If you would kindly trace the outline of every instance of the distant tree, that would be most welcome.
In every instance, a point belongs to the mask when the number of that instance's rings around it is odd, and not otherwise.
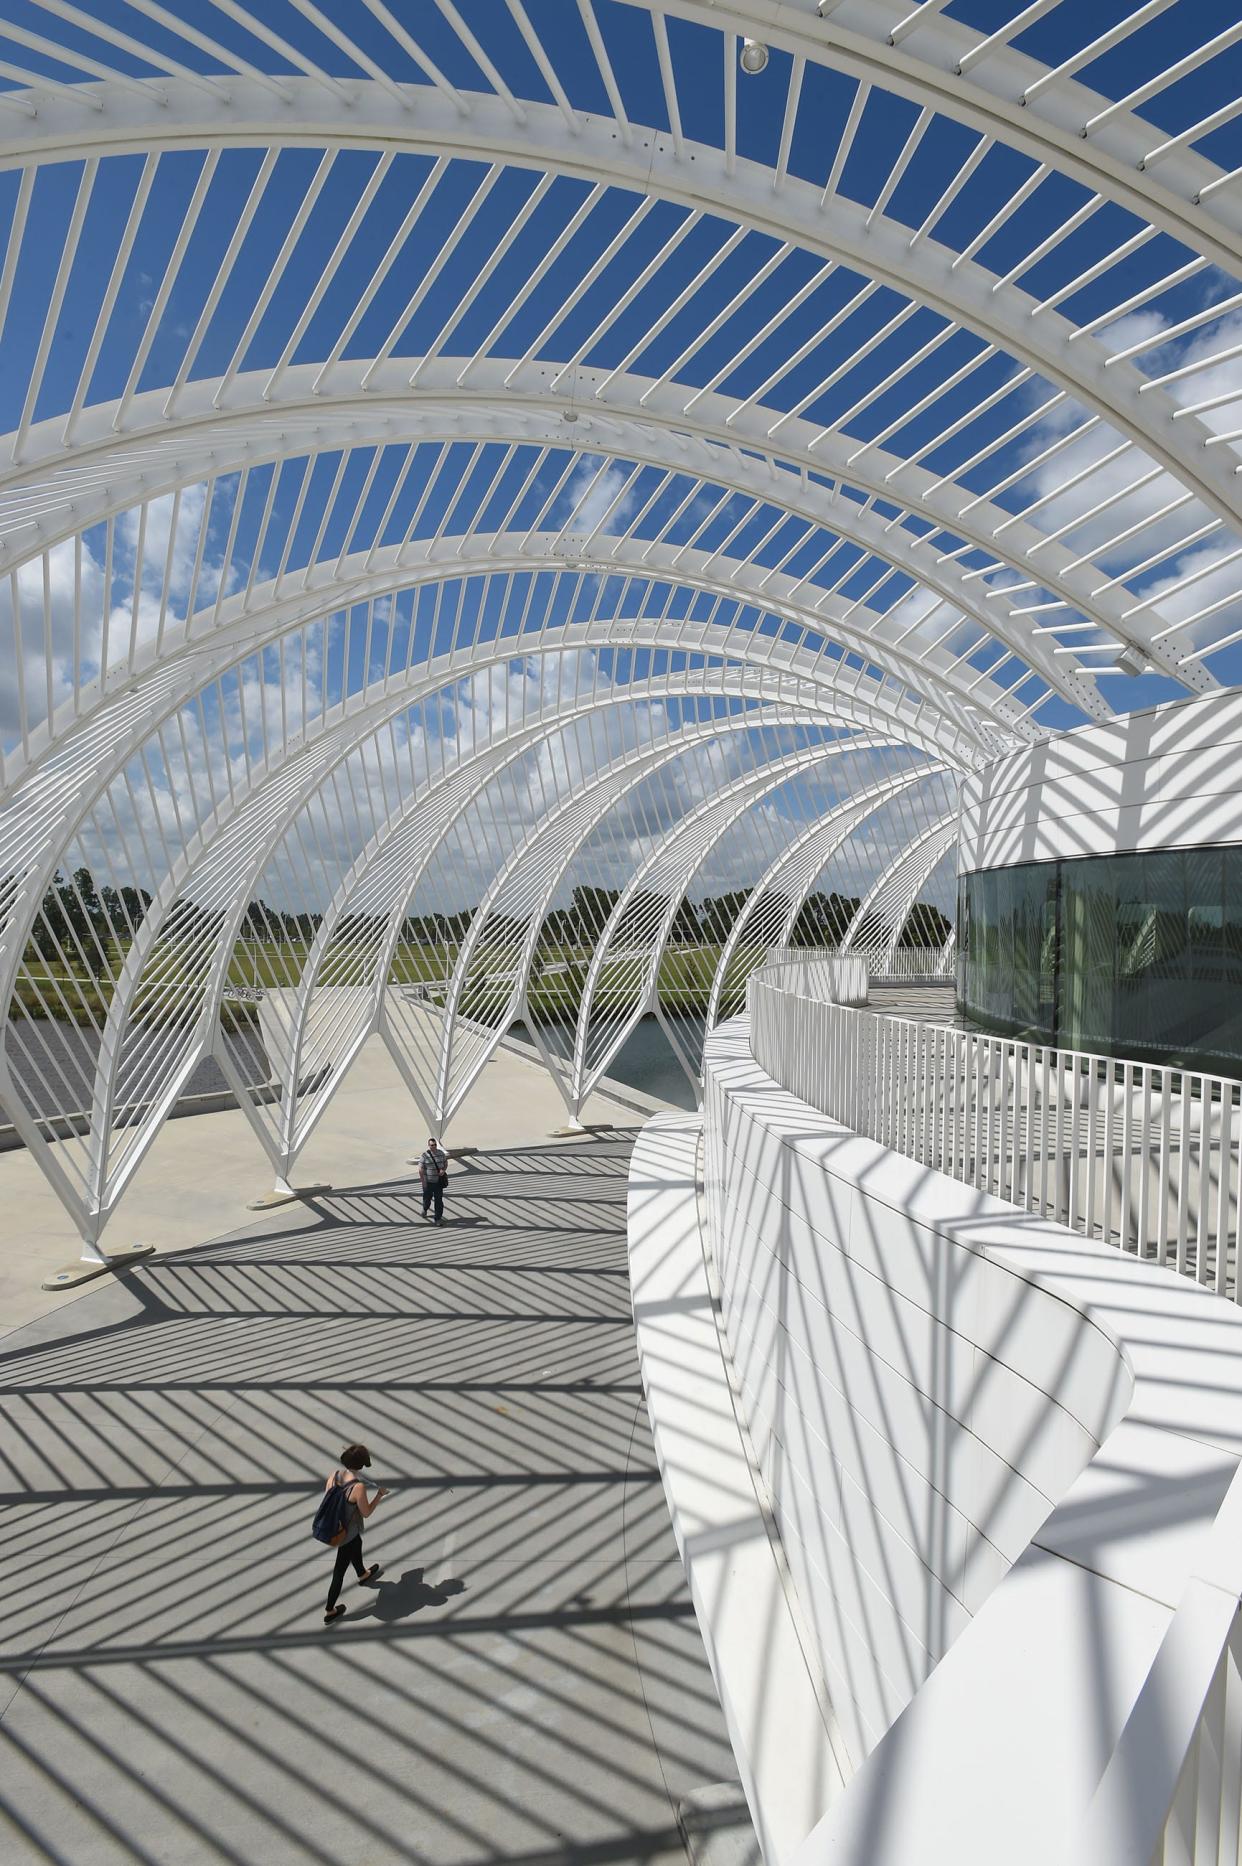
[[[575,908],[553,908],[546,914],[540,932],[538,944],[540,948],[561,947],[575,943],[578,936],[578,922]]]
[[[65,961],[71,968],[82,964],[93,976],[102,977],[109,973],[112,930],[106,910],[97,892],[91,871],[84,866],[78,868],[69,880],[58,870],[52,884],[45,894],[33,928],[31,944],[45,962]]]
[[[484,921],[479,941],[484,945],[515,943],[523,937],[527,929],[527,920],[502,912],[490,911]]]
[[[813,893],[807,898],[799,912],[791,932],[790,943],[795,946],[835,946],[841,941],[858,911],[860,900],[857,896],[847,897],[834,891],[828,894]]]
[[[445,936],[441,917],[433,913],[419,916],[408,916],[404,922],[403,937],[406,942],[411,944],[434,945],[440,943]]]
[[[718,943],[722,943],[742,913],[750,896],[751,890],[732,890],[718,897],[708,897],[701,903],[698,911],[699,937]]]
[[[258,939],[270,937],[273,926],[274,910],[270,909],[262,900],[252,900],[248,905],[242,919],[239,931],[243,937]],[[275,921],[279,921],[280,916],[275,913]]]
[[[131,939],[142,923],[153,898],[147,890],[125,883],[118,891],[107,884],[99,890],[101,916],[115,941],[127,941]]]
[[[640,891],[629,900],[617,921],[612,936],[612,944],[619,947],[646,943],[662,918],[667,905],[667,897],[650,891]]]
[[[905,948],[943,948],[953,930],[953,923],[942,911],[930,903],[922,901],[916,901],[899,937],[899,946]]]
[[[703,937],[703,931],[697,911],[691,902],[683,897],[674,914],[670,929],[670,937],[672,941],[687,944],[697,944]]]
[[[584,942],[593,941],[604,928],[620,896],[620,890],[602,887],[581,885],[574,888],[572,899],[575,922],[575,938]]]

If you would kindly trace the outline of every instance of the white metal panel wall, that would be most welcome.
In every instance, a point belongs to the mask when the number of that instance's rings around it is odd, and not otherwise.
[[[740,1382],[740,1402],[773,1502],[785,1551],[851,1761],[856,1769],[912,1697],[1091,1457],[1129,1393],[1129,1379],[1116,1346],[1081,1313],[910,1216],[872,1177],[812,1169],[795,1147],[809,1111],[792,1097],[776,1096],[789,1112],[788,1132],[752,1096],[729,1085],[731,1070],[751,1067],[742,1027],[733,1023],[710,1036],[705,1057],[705,1116],[710,1224],[720,1277],[725,1330]]]
[[[964,781],[961,796],[960,873],[1037,861],[1165,848],[1242,842],[1242,693],[1230,691],[1165,705],[1071,732],[998,760]]]

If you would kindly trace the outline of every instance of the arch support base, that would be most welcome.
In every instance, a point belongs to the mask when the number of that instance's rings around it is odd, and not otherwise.
[[[247,1202],[246,1210],[257,1211],[267,1210],[316,1195],[332,1193],[332,1185],[326,1182],[317,1182],[298,1187],[292,1186],[284,1176],[278,1175],[272,1190]]]
[[[42,1283],[41,1288],[48,1291],[59,1291],[73,1288],[110,1272],[122,1272],[154,1254],[155,1246],[148,1244],[138,1244],[126,1247],[106,1255],[101,1252],[96,1241],[84,1237],[82,1254],[79,1260],[56,1272]]]

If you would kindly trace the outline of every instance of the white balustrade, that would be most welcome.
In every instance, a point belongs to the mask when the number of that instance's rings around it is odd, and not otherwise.
[[[953,982],[953,954],[946,955],[942,949],[898,948],[887,961],[875,967],[873,973],[875,979],[916,982],[924,980],[945,983]]]
[[[853,1129],[921,1163],[1075,1230],[1169,1266],[1239,1301],[1236,1261],[1242,1158],[1242,1085],[1222,1077],[1086,1054],[853,1009],[782,989],[783,966],[774,965],[751,981],[752,1044],[756,1061],[794,1093]],[[799,977],[802,959],[790,962],[790,980]]]
[[[1236,1415],[1236,1277],[1240,1139],[1239,1085],[1221,1078],[1032,1045],[862,1011],[793,991],[776,964],[750,980],[750,1050],[756,1064],[788,1093],[877,1144],[1022,1210],[1180,1273],[1231,1300],[1218,1314],[1152,1310],[1152,1271],[1135,1264],[1133,1285],[1101,1286],[1089,1257],[1067,1279],[1052,1265],[1044,1287],[1075,1307],[1094,1289],[1088,1312],[1121,1349],[1138,1382],[1126,1419],[1103,1431],[1098,1455],[1035,1538],[1040,1548],[1060,1548],[1059,1515],[1096,1521],[1089,1570],[1131,1588],[1135,1558],[1173,1610],[1123,1721],[1108,1740],[1104,1768],[1075,1828],[1070,1855],[1079,1866],[1238,1866],[1242,1851],[1242,1470],[1230,1452],[1231,1481],[1211,1508],[1215,1520],[1178,1581],[1168,1563],[1181,1555],[1164,1519],[1161,1437],[1183,1449],[1234,1444],[1225,1420]],[[936,1794],[918,1757],[949,1703],[971,1723],[989,1662],[987,1643],[949,1653],[917,1694],[904,1744],[865,1771],[798,1853],[796,1866],[858,1866],[894,1856],[890,1804],[879,1849],[869,1807],[901,1756],[916,1816]],[[1109,1471],[1127,1470],[1137,1543],[1108,1552]],[[1110,1680],[1086,1670],[1084,1689],[1099,1688],[1103,1723]],[[990,1626],[1004,1628],[1009,1580],[1000,1587]],[[1179,1413],[1189,1400],[1207,1409],[1189,1432]],[[948,1833],[929,1843],[926,1859],[950,1858]],[[1138,1425],[1140,1457],[1119,1447]],[[1064,1716],[1093,1715],[1089,1703],[1063,1707]],[[980,1829],[973,1840],[952,1856],[975,1859]],[[1009,1858],[1028,1857],[1013,1830]]]
[[[857,955],[842,955],[834,949],[807,949],[789,953],[781,950],[766,961],[760,972],[776,989],[789,993],[806,995],[824,1002],[852,1006],[866,1005],[868,997],[869,977],[866,960]]]
[[[923,981],[947,984],[953,981],[953,957],[940,948],[899,948],[886,961],[881,954],[862,950],[842,954],[840,947],[777,947],[768,957],[763,969],[768,972],[793,961],[814,959],[861,965],[872,982],[882,981],[913,982]]]

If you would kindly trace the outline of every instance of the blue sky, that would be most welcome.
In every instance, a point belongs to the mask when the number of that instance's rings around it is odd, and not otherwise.
[[[1043,573],[1169,629],[1204,606],[1202,647],[1242,629],[1231,533],[1072,396],[1075,377],[1119,386],[1120,421],[1152,408],[1141,379],[1180,367],[1172,402],[1214,401],[1203,430],[1228,484],[1242,422],[1240,282],[1004,139],[976,157],[978,132],[877,84],[860,112],[857,81],[830,61],[806,66],[794,116],[788,53],[746,78],[710,16],[667,22],[677,124],[661,81],[661,31],[645,6],[595,0],[595,15],[635,137],[629,157],[576,0],[523,0],[555,69],[545,83],[513,0],[449,0],[388,0],[448,84],[484,94],[497,148],[529,105],[529,158],[491,174],[483,137],[440,169],[428,72],[360,0],[323,0],[325,19],[355,34],[355,59],[312,23],[312,0],[253,0],[247,27],[209,0],[169,0],[169,15],[220,43],[217,58],[117,0],[79,0],[100,31],[65,24],[36,0],[0,0],[0,58],[47,81],[34,117],[0,97],[0,223],[11,237],[0,279],[0,428],[35,427],[0,465],[0,540],[8,547],[38,513],[56,542],[0,584],[0,740],[6,780],[53,708],[130,678],[140,737],[77,798],[66,844],[55,786],[32,783],[9,817],[9,847],[166,891],[169,919],[152,921],[201,984],[253,898],[320,911],[336,897],[380,939],[384,916],[474,906],[517,848],[540,852],[497,899],[529,917],[585,881],[617,886],[694,810],[711,811],[740,771],[838,730],[803,720],[737,731],[738,688],[667,700],[642,688],[648,673],[702,674],[703,653],[611,642],[580,653],[568,629],[596,613],[621,634],[651,617],[732,625],[731,659],[749,633],[842,676],[838,713],[910,742],[797,773],[751,807],[690,886],[693,896],[757,880],[780,850],[862,784],[943,748],[980,760],[1001,742],[996,722],[933,683],[935,643],[989,704],[1038,692],[1020,660],[939,591],[1039,637],[1053,656],[1116,650],[1045,595]],[[126,126],[134,82],[158,91],[164,58],[211,77],[237,57],[277,83],[227,79],[249,114],[238,140],[206,153],[223,106],[213,86],[173,85],[168,146],[147,171],[142,148],[100,157],[74,249],[94,122],[89,106],[55,95],[103,63],[122,81],[98,116],[100,135]],[[1181,0],[1082,74],[1107,98],[1121,97],[1236,20],[1236,0]],[[934,775],[868,822],[817,884],[858,894],[935,820],[951,824],[956,777]],[[1242,95],[1242,45],[1144,105],[1153,146]],[[1063,60],[1128,14],[1135,0],[1064,0],[1014,42],[1033,57]],[[344,112],[370,58],[417,92],[405,143]],[[474,448],[458,391],[480,346],[523,400],[486,389],[516,442]],[[676,753],[605,811],[592,777],[704,718],[713,743]],[[446,852],[417,886],[404,842],[340,895],[358,851],[392,830]],[[558,721],[470,802],[471,750]],[[1009,22],[1022,0],[948,0],[943,19],[990,32]],[[544,186],[545,151],[575,147],[557,99],[603,153]],[[1104,676],[1101,688],[1117,708],[1178,696],[1168,678]],[[785,252],[772,231],[737,231],[743,202],[788,207],[800,232]],[[23,143],[60,125],[76,155],[22,172]],[[1227,171],[1242,168],[1239,119],[1203,137],[1199,152]],[[76,399],[94,452],[71,480],[61,437]],[[489,533],[539,524],[528,566],[511,570]],[[647,195],[650,132],[689,147],[657,171],[673,199]],[[281,141],[302,115],[336,124],[329,150]],[[633,437],[643,419],[647,454],[684,447],[688,464],[664,482]],[[1083,713],[1054,695],[1035,714],[1048,730],[1081,723]],[[632,525],[628,579],[595,562]],[[738,180],[725,169],[726,96],[736,93]],[[835,608],[829,625],[798,618],[800,588]],[[586,694],[592,725],[563,727],[555,707]],[[144,175],[151,187],[124,264],[116,262]],[[923,892],[951,903],[952,849]],[[1242,674],[1242,640],[1212,657],[1221,678]],[[370,573],[367,562],[409,537],[408,561]],[[583,831],[580,845],[543,835],[563,814]],[[224,415],[209,412],[218,377],[237,372]],[[169,671],[189,667],[204,691],[187,702]],[[1020,599],[1004,557],[1037,567]],[[958,330],[918,295],[967,308]],[[110,29],[144,40],[149,58],[116,49]],[[363,366],[385,349],[393,360],[369,390]],[[786,184],[770,173],[789,122]],[[1004,334],[1033,354],[1029,371],[1005,352]],[[437,535],[443,560],[410,586]],[[285,633],[271,641],[281,566]],[[1072,333],[1099,320],[1101,352]],[[1136,376],[1104,355],[1134,348]]]
[[[608,370],[627,356],[673,299],[724,248],[733,224],[709,215],[688,230],[633,303],[610,318],[627,284],[687,223],[685,207],[657,201],[633,229],[622,252],[575,306],[564,309],[576,282],[636,209],[635,195],[611,188],[527,301],[504,320],[537,263],[588,193],[585,181],[557,179],[453,334],[448,350],[464,356],[500,323],[492,353],[517,359],[542,331],[541,355],[561,364],[597,331],[582,366]],[[374,149],[344,149],[325,169],[319,149],[285,148],[193,361],[192,382],[225,370],[264,288],[268,269],[310,187],[322,183],[315,207],[240,361],[242,372],[271,370],[281,356],[323,265],[381,158]],[[723,376],[723,391],[749,396],[806,343],[809,351],[763,397],[774,416],[796,406],[902,308],[898,292],[877,291],[820,346],[811,341],[866,284],[863,274],[840,265],[780,317],[823,267],[818,258],[793,251],[677,372],[690,390],[707,383],[775,317],[777,327]],[[985,349],[981,337],[960,330],[899,379],[900,363],[942,330],[938,314],[921,308],[807,407],[810,418],[867,442]],[[124,390],[205,158],[194,148],[164,154],[87,390],[88,402],[109,402]],[[102,162],[33,417],[51,420],[72,401],[143,158],[125,154]],[[224,150],[135,387],[139,393],[172,383],[263,157],[258,147]],[[39,172],[4,331],[0,423],[17,424],[81,175],[80,163],[59,163]],[[338,340],[358,296],[432,168],[429,156],[398,154],[290,361],[320,363]],[[438,339],[537,183],[536,171],[513,167],[497,179],[464,240],[395,341],[394,355],[416,359]],[[344,353],[345,360],[369,358],[400,320],[429,260],[475,200],[486,171],[482,162],[452,162]],[[1230,6],[1173,7],[1083,75],[1118,94],[1232,20]],[[769,236],[752,231],[631,366],[648,377],[668,368],[730,295],[744,290],[775,249]],[[719,36],[709,27],[669,22],[684,135],[715,145],[723,134]],[[636,122],[667,122],[646,11],[604,0],[596,9],[628,111]],[[855,91],[842,72],[808,66],[789,162],[791,175],[821,183]],[[868,206],[917,114],[910,100],[873,92],[838,184],[846,198]],[[1087,197],[1081,184],[1050,175],[977,254],[979,262],[1001,275],[1063,225]],[[897,224],[917,228],[976,140],[964,125],[937,118],[886,207]],[[1032,173],[1030,157],[997,147],[981,164],[937,227],[937,238],[959,251]],[[540,0],[531,7],[574,107],[599,112],[608,106],[573,0]],[[1177,268],[1182,252],[1161,236],[1091,281],[1061,307],[1072,322],[1087,321]],[[1136,224],[1121,208],[1106,207],[1058,243],[1020,281],[1036,298],[1075,276],[1103,248],[1126,241]],[[999,354],[901,426],[888,444],[896,454],[915,452],[1017,373],[1011,359]],[[779,139],[790,61],[776,51],[765,74],[738,80],[740,154],[771,161]],[[1242,89],[1242,50],[1234,49],[1151,105],[1152,121],[1172,132]],[[549,93],[510,15],[493,0],[461,8],[516,93],[544,99]],[[932,472],[954,472],[1049,393],[1034,380],[985,410],[923,462]],[[434,4],[409,15],[425,48],[455,84],[486,89],[486,79]],[[351,75],[350,61],[285,0],[263,0],[256,13],[332,73]],[[181,16],[274,73],[292,66],[203,0],[178,0]],[[142,64],[29,5],[8,0],[3,17],[143,76]],[[1151,310],[1166,326],[1230,295],[1234,283],[1208,268],[1162,292]],[[94,14],[204,72],[215,62],[111,0],[95,0]],[[360,43],[405,82],[425,77],[361,5],[342,15]],[[1037,425],[1010,448],[959,472],[967,492],[983,492],[1056,433]],[[1035,56],[1066,55],[1067,10],[1060,7],[1016,42]],[[1165,679],[1107,680],[1111,702],[1133,707],[1177,692]],[[1079,44],[1121,17],[1125,6],[1094,4],[1072,10]],[[946,13],[987,32],[1011,16],[1011,4],[955,4]],[[1228,335],[1228,326],[1148,353],[1140,366],[1155,369]],[[247,572],[263,502],[252,494],[237,531],[235,563]],[[1242,161],[1237,122],[1219,129],[1203,146],[1226,167]],[[12,218],[19,176],[0,173],[0,217]],[[283,474],[271,533],[291,510],[295,475]],[[342,498],[367,473],[372,455],[361,449],[348,467]],[[1073,710],[1053,698],[1039,717],[1051,727],[1075,722]],[[65,79],[72,70],[22,50],[22,61]],[[998,498],[1018,510],[1032,494],[1023,480]],[[704,542],[713,549],[740,507],[729,506]],[[388,487],[386,460],[367,510],[376,512]],[[1231,648],[1217,670],[1234,679],[1242,665]],[[1169,572],[1167,563],[1135,583],[1140,594]],[[672,511],[671,499],[652,509],[650,532]],[[424,514],[432,529],[444,515],[437,497]],[[777,562],[786,541],[778,536],[761,562]],[[302,531],[313,536],[318,518],[310,504]],[[751,529],[762,532],[774,515],[762,510]],[[330,521],[323,549],[337,549]]]

